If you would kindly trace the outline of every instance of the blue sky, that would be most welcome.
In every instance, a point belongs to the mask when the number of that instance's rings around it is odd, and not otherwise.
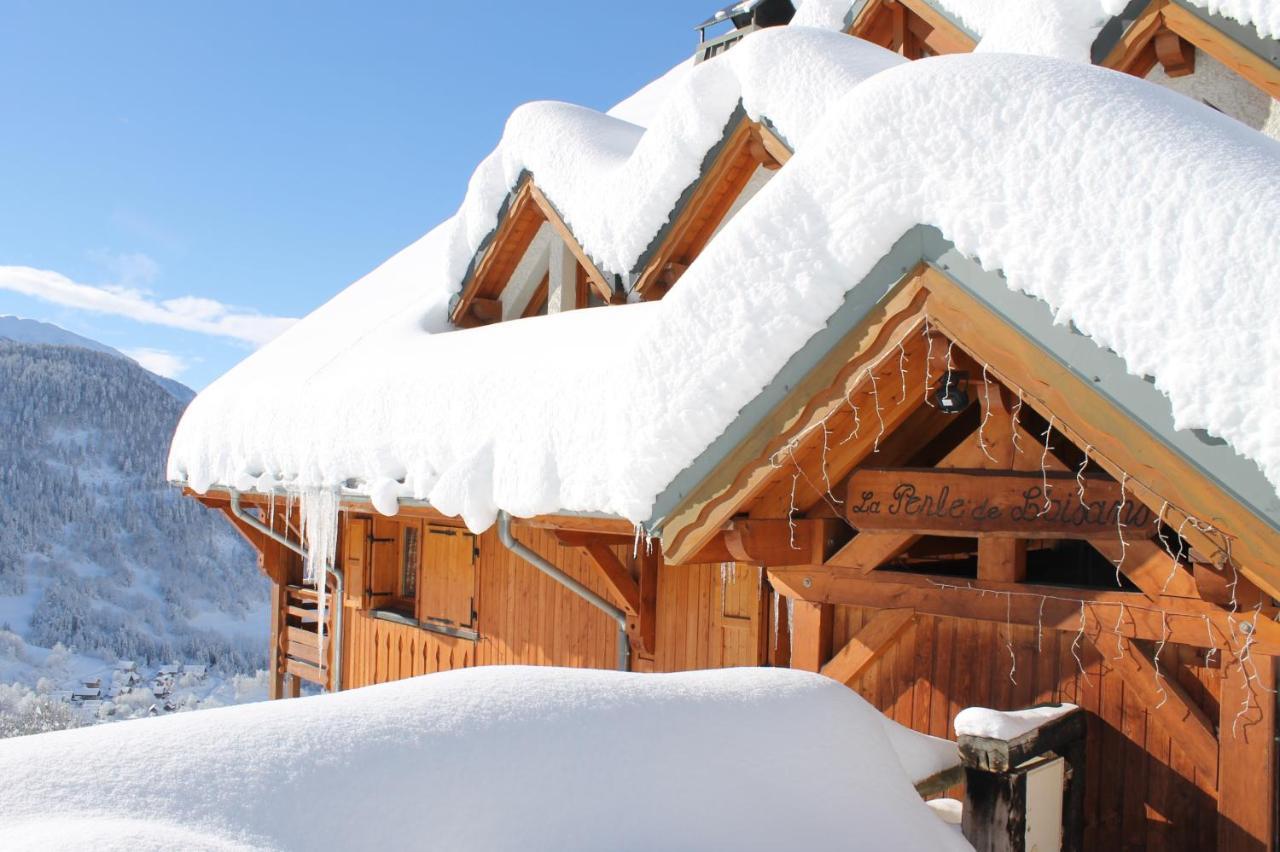
[[[199,389],[281,327],[279,319],[303,315],[455,210],[475,164],[493,147],[512,108],[531,99],[560,99],[604,110],[691,53],[697,38],[691,27],[716,10],[717,1],[440,3],[434,2],[89,2],[0,0],[0,113],[7,117],[0,145],[0,312],[49,321],[129,352]]]

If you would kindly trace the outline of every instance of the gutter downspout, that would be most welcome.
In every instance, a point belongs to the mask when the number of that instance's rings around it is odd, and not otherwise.
[[[344,576],[331,565],[325,564],[325,572],[334,579],[336,606],[332,607],[334,618],[334,629],[330,644],[330,659],[332,670],[332,692],[341,691],[343,616],[344,599]],[[240,502],[240,493],[234,489],[228,489],[230,497],[230,508],[234,516],[254,529],[300,556],[305,562],[308,558],[308,553],[300,544],[296,543],[262,523],[259,519],[243,511]]]
[[[501,543],[510,551],[606,614],[618,624],[618,671],[629,671],[630,645],[627,633],[627,617],[625,612],[571,577],[543,557],[514,538],[511,529],[511,516],[501,509],[498,513],[498,532]]]

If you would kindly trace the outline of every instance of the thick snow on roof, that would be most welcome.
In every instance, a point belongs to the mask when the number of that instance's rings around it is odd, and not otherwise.
[[[524,170],[532,173],[589,255],[611,273],[628,273],[667,219],[684,189],[697,179],[705,154],[721,139],[729,118],[740,100],[750,116],[766,115],[793,146],[800,146],[839,95],[869,76],[904,60],[885,50],[848,49],[847,39],[837,33],[804,28],[777,28],[766,38],[745,39],[718,61],[699,64],[662,79],[658,87],[665,102],[658,112],[649,111],[647,129],[618,118],[568,104],[537,102],[520,107],[509,118],[499,147],[480,164],[473,176],[459,214],[450,256],[450,279],[461,280],[472,257],[495,225],[503,201]]]
[[[965,29],[979,36],[978,50],[993,52],[1015,52],[1050,56],[1087,62],[1090,58],[1090,47],[1106,19],[1122,13],[1129,0],[926,0],[961,23]],[[1264,38],[1280,38],[1280,3],[1275,0],[1189,0],[1196,6],[1253,27]],[[803,0],[792,23],[831,29],[843,29],[851,4],[850,0]]]
[[[964,253],[1005,272],[1010,287],[1037,297],[1168,395],[1177,428],[1203,428],[1258,464],[1274,485],[1280,477],[1280,313],[1274,305],[1280,282],[1280,145],[1209,108],[1143,81],[1094,67],[1038,57],[990,54],[941,57],[891,67],[854,86],[801,133],[796,155],[718,235],[662,302],[586,310],[443,335],[444,301],[459,279],[443,271],[450,226],[442,226],[287,332],[202,393],[183,416],[171,453],[169,475],[201,491],[214,484],[262,489],[349,485],[394,512],[396,495],[426,500],[478,530],[490,525],[500,507],[518,515],[596,510],[646,522],[658,494],[719,435],[840,305],[846,292],[915,224],[935,225]],[[814,68],[767,46],[803,43],[878,61],[884,52],[854,38],[823,42],[785,29],[756,32],[743,42],[775,57],[779,91],[789,76],[815,81]],[[680,157],[681,127],[654,122],[673,138],[653,145]]]
[[[96,850],[404,848],[406,838],[431,849],[868,849],[939,850],[971,848],[928,809],[915,792],[897,745],[936,747],[940,743],[891,723],[854,692],[822,676],[777,669],[737,669],[658,675],[543,668],[489,667],[438,674],[335,694],[177,715],[0,741],[0,846],[7,850],[82,849],[88,837]],[[82,771],[85,765],[109,768],[110,780]]]

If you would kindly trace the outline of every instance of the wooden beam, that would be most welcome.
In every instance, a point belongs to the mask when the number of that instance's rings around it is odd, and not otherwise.
[[[591,533],[597,535],[606,535],[634,541],[636,537],[635,524],[620,518],[565,515],[541,515],[527,519],[517,519],[513,522],[518,526],[543,529]]]
[[[1120,564],[1120,571],[1153,600],[1162,596],[1201,598],[1192,574],[1183,565],[1176,563],[1162,547],[1151,540],[1136,538],[1127,541],[1123,548],[1117,535],[1103,538],[1091,538],[1088,543],[1109,561]]]
[[[1280,70],[1194,13],[1176,4],[1171,3],[1161,8],[1161,16],[1167,28],[1207,53],[1268,94],[1275,99],[1280,99]]]
[[[851,568],[863,573],[869,573],[900,554],[918,540],[918,536],[894,533],[860,532],[826,562],[827,566]]]
[[[779,166],[784,165],[788,162],[793,153],[790,147],[767,124],[755,123],[753,129],[765,151]]]
[[[1027,539],[981,536],[978,538],[977,571],[979,579],[1015,583],[1023,582],[1026,578]]]
[[[1213,723],[1196,702],[1177,682],[1175,665],[1167,663],[1158,673],[1152,654],[1133,641],[1121,640],[1113,634],[1103,634],[1090,638],[1105,663],[1121,675],[1128,690],[1137,697],[1145,710],[1158,720],[1176,747],[1184,753],[1211,783],[1218,773],[1218,745]],[[1171,654],[1166,660],[1176,658]]]
[[[1153,39],[1155,53],[1167,76],[1173,78],[1191,75],[1195,69],[1195,48],[1173,31],[1166,28],[1157,32]]]
[[[633,617],[639,616],[641,609],[641,599],[639,585],[619,558],[610,547],[608,543],[588,534],[569,532],[557,532],[556,537],[564,545],[584,549],[598,568],[606,581],[615,600]]]
[[[1099,64],[1105,67],[1140,77],[1145,77],[1155,60],[1154,52],[1151,48],[1151,42],[1154,36],[1163,26],[1161,10],[1166,4],[1167,0],[1153,0],[1128,27],[1112,50]]]
[[[542,312],[548,300],[549,290],[549,273],[545,273],[521,312],[521,317],[525,318],[538,315]]]
[[[455,323],[464,328],[472,328],[502,322],[503,311],[502,300],[494,298],[473,297],[470,302],[466,313],[457,319]]]
[[[876,613],[848,643],[821,668],[821,673],[844,684],[850,684],[887,651],[901,634],[915,619],[915,611],[911,608],[882,610]]]
[[[973,39],[957,27],[926,0],[896,0],[915,16],[929,26],[931,31],[926,43],[931,49],[938,53],[963,53],[972,52],[976,45]]]
[[[532,199],[533,181],[527,174],[512,192],[504,214],[498,223],[492,236],[473,263],[470,275],[463,283],[459,299],[450,318],[455,324],[463,325],[470,313],[472,299],[498,297],[546,218]]]
[[[1055,416],[1055,427],[1078,446],[1092,445],[1097,452],[1090,457],[1117,481],[1127,472],[1128,493],[1151,508],[1167,505],[1201,518],[1213,518],[1215,526],[1231,539],[1229,555],[1222,537],[1212,536],[1188,524],[1183,535],[1213,561],[1231,557],[1249,578],[1274,597],[1280,597],[1280,540],[1268,523],[1235,499],[1088,383],[961,289],[933,267],[921,271],[928,294],[929,321],[978,362],[990,365],[991,374],[1008,385],[1024,388],[1024,403],[1047,419]]]
[[[1269,657],[1253,657],[1242,662],[1239,657],[1232,655],[1223,659],[1219,718],[1218,811],[1218,852],[1260,852],[1272,848],[1276,814],[1276,661]]]
[[[1126,637],[1170,642],[1198,647],[1237,647],[1243,642],[1242,617],[1206,603],[1184,598],[1160,597],[1153,601],[1138,593],[1104,591],[880,571],[867,575],[845,569],[812,566],[769,569],[768,577],[781,594],[812,602],[881,608],[911,607],[924,614],[1015,624],[1078,633],[1083,623],[1085,635],[1119,632]],[[1261,655],[1280,655],[1280,625],[1266,618],[1258,618],[1251,652]]]
[[[725,546],[733,561],[756,565],[780,565],[811,564],[823,562],[832,549],[840,522],[830,518],[808,519],[739,519],[731,520],[724,534]]]
[[[792,603],[791,668],[815,672],[819,672],[829,656],[831,649],[834,611],[832,605],[797,599]]]
[[[669,562],[683,563],[702,548],[726,523],[772,482],[777,470],[770,459],[805,428],[815,428],[836,407],[847,404],[844,397],[850,383],[860,386],[859,378],[881,353],[923,317],[916,302],[918,294],[914,275],[909,275],[852,331],[789,392],[787,396],[668,516],[663,526],[663,549]]]
[[[530,183],[530,196],[548,222],[585,271],[588,279],[606,303],[610,302],[614,295],[613,288],[605,279],[603,274],[594,261],[584,250],[558,211],[536,184]]]
[[[864,573],[872,571],[904,551],[918,540],[919,536],[913,534],[861,532],[826,562],[829,566],[854,568]],[[979,430],[975,430],[938,462],[937,467],[946,469],[982,466],[987,460],[980,439]],[[995,425],[998,418],[993,417],[986,427],[981,430],[981,438],[986,440],[988,452],[1000,459],[1006,457],[995,453],[1005,451],[996,446],[998,436],[1003,434]],[[1016,467],[1021,463],[1013,453],[1011,417],[1008,435],[1009,455],[1006,461],[996,462]],[[1031,436],[1019,426],[1019,436],[1024,446],[1031,446]]]
[[[222,513],[237,531],[259,553],[259,567],[262,568],[262,554],[268,541],[265,535],[235,515],[229,505],[204,498],[198,498],[201,503]]]

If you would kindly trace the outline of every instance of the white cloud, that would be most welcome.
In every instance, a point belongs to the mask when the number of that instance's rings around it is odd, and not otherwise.
[[[163,350],[148,348],[122,349],[124,354],[136,361],[144,368],[161,376],[172,379],[176,379],[192,364],[189,360],[181,355]]]
[[[191,296],[160,300],[144,290],[111,285],[90,285],[76,282],[57,272],[22,266],[0,266],[0,290],[6,290],[67,307],[124,317],[140,322],[233,339],[259,346],[274,338],[295,322],[293,318],[269,316],[231,306],[206,298]],[[152,265],[137,260],[130,276],[154,274],[154,263],[147,259]]]
[[[101,251],[92,251],[90,257],[110,272],[114,279],[128,287],[141,287],[152,283],[159,275],[159,264],[147,254],[139,252],[130,252],[120,253]]]

